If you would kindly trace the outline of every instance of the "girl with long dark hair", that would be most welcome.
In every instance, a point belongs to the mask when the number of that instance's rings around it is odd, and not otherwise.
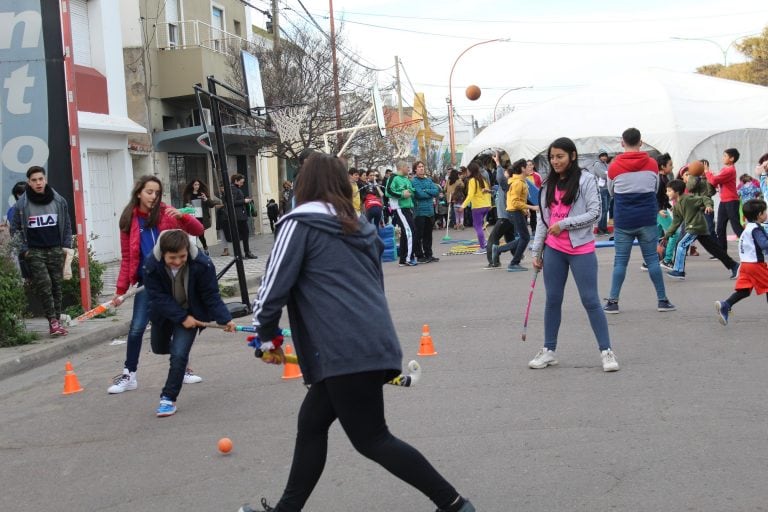
[[[383,384],[401,372],[402,354],[384,293],[381,255],[383,248],[375,226],[356,215],[352,202],[352,190],[343,161],[330,155],[315,154],[304,163],[295,192],[296,207],[277,224],[276,238],[254,307],[253,323],[260,339],[279,360],[282,356],[279,320],[286,304],[299,363],[306,382],[311,385],[300,408],[295,449],[287,485],[277,505],[272,509],[263,498],[261,511],[298,512],[302,509],[321,475],[326,461],[329,427],[338,419],[350,441],[360,453],[381,465],[394,475],[420,490],[436,504],[441,512],[474,512],[474,507],[455,490],[431,465],[422,454],[390,433],[384,415]],[[243,505],[241,512],[254,512],[250,506]]]
[[[210,228],[212,224],[210,210],[222,202],[216,198],[212,197],[206,184],[198,179],[196,179],[187,184],[183,192],[183,202],[185,206],[189,204],[196,208],[200,208],[199,215],[195,215],[196,219],[203,225],[204,229]],[[208,245],[204,233],[198,237],[206,254],[208,254]]]
[[[170,229],[181,229],[193,236],[200,236],[204,231],[202,224],[192,215],[182,213],[178,210],[162,202],[163,187],[161,182],[156,176],[146,175],[139,179],[131,192],[131,198],[122,213],[119,222],[121,250],[122,256],[113,303],[119,306],[122,302],[121,296],[127,292],[130,286],[143,286],[143,261],[152,252],[160,232]],[[111,395],[137,389],[136,373],[144,334],[149,321],[149,304],[148,293],[141,291],[134,296],[133,313],[127,340],[126,357],[122,373],[115,377],[113,384],[108,390]],[[203,380],[188,368],[183,381],[188,384]]]
[[[467,167],[469,172],[469,176],[466,197],[461,205],[460,214],[463,214],[463,209],[470,205],[472,209],[472,218],[473,226],[477,235],[480,248],[479,253],[485,253],[486,249],[486,241],[484,231],[484,220],[491,207],[491,193],[490,186],[481,174],[479,163],[473,161]]]
[[[549,147],[547,153],[552,170],[542,185],[541,198],[541,216],[531,248],[534,269],[543,271],[546,300],[544,316],[544,346],[529,364],[530,368],[538,369],[558,364],[555,352],[558,340],[565,286],[570,271],[573,275],[582,304],[586,311],[601,354],[603,370],[607,372],[620,370],[611,346],[607,322],[598,292],[597,273],[598,267],[593,229],[593,225],[599,218],[601,211],[601,201],[595,177],[579,167],[577,150],[573,140],[563,137],[555,140]]]

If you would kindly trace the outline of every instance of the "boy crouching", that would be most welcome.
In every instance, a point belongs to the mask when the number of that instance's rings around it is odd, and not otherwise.
[[[176,401],[181,389],[192,345],[198,332],[206,326],[206,322],[214,320],[221,325],[226,325],[224,331],[233,332],[235,328],[231,315],[220,297],[214,266],[208,257],[190,244],[188,234],[181,230],[174,229],[161,232],[152,253],[144,261],[144,285],[148,294],[151,326],[151,343],[153,352],[160,354],[170,354],[170,367],[157,412],[158,417],[172,416],[176,411]]]

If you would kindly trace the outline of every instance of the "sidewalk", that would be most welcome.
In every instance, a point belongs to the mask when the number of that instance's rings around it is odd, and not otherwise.
[[[132,299],[128,299],[125,304],[115,310],[116,315],[103,319],[92,319],[75,326],[68,327],[69,335],[59,338],[51,338],[48,334],[48,321],[43,318],[26,319],[27,330],[38,333],[39,338],[35,343],[16,347],[0,348],[0,380],[62,358],[115,338],[124,338],[128,331],[132,314]],[[251,301],[260,282],[274,239],[271,233],[251,237],[250,243],[251,250],[259,259],[243,259],[247,284]],[[103,296],[93,299],[93,307],[99,304],[110,300],[115,289],[119,267],[119,262],[108,263],[103,276],[104,281]],[[220,285],[235,287],[235,296],[223,297],[224,302],[240,302],[236,265],[232,265],[220,280]],[[210,257],[218,271],[234,260],[232,256],[222,257],[224,244],[209,245]],[[231,244],[227,244],[230,248],[232,254]]]

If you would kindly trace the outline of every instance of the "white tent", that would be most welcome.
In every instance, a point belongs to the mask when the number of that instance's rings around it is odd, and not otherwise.
[[[565,135],[575,141],[580,154],[593,160],[601,147],[613,154],[621,152],[620,135],[628,127],[638,127],[646,145],[662,153],[669,152],[676,168],[695,159],[707,158],[714,169],[720,168],[722,151],[730,147],[736,147],[742,155],[737,165],[738,173],[752,172],[760,156],[768,152],[768,87],[754,85],[696,74],[654,69],[640,69],[633,73],[615,76],[604,75],[600,82],[524,110],[516,110],[486,128],[465,147],[461,164],[465,165],[483,150],[499,148],[504,149],[513,161],[519,158],[532,158],[545,151],[554,139]]]

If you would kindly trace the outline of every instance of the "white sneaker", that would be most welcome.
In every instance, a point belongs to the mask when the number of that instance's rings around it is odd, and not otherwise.
[[[605,372],[611,372],[618,371],[620,368],[615,356],[615,355],[611,349],[607,349],[602,351],[601,352],[602,365]]]
[[[113,385],[108,388],[108,394],[118,394],[126,391],[138,389],[137,388],[136,372],[131,372],[125,367],[122,373],[114,378]]]
[[[202,382],[202,378],[194,373],[191,368],[187,368],[184,376],[183,383],[186,384],[190,384]]]
[[[555,356],[555,352],[546,348],[542,348],[536,355],[529,363],[529,368],[536,369],[541,369],[551,365],[556,365],[559,363]]]

